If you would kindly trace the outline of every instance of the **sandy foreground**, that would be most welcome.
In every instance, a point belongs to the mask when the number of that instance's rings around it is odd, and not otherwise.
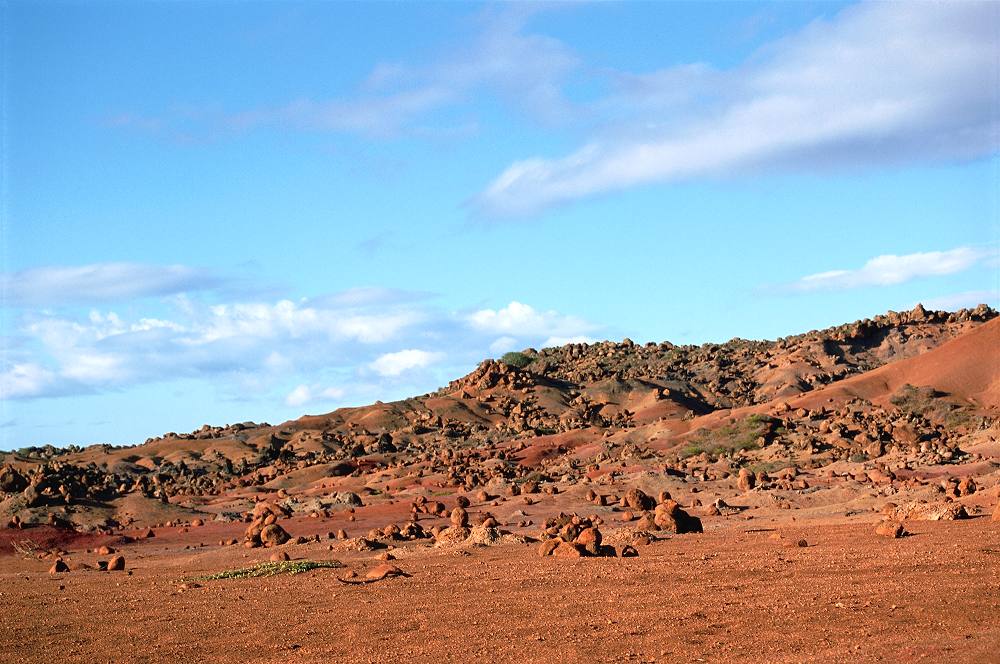
[[[964,521],[907,523],[911,536],[896,540],[874,537],[871,520],[802,525],[733,520],[700,535],[676,536],[641,547],[639,558],[540,558],[532,544],[446,550],[407,546],[397,551],[395,564],[413,576],[364,585],[346,585],[337,580],[350,568],[362,572],[379,563],[374,554],[331,550],[325,541],[296,547],[292,558],[342,561],[347,569],[320,569],[294,576],[206,581],[193,588],[182,588],[181,579],[267,560],[268,551],[212,546],[186,550],[182,539],[149,540],[122,548],[131,573],[86,571],[49,575],[44,562],[10,556],[0,558],[0,660],[7,662],[285,661],[420,662],[516,661],[520,662],[675,661],[869,661],[1000,662],[1000,527],[986,516]],[[772,537],[776,531],[789,540],[806,539],[808,547],[787,547]]]

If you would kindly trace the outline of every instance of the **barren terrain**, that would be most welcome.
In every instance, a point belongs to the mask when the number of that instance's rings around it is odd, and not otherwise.
[[[274,426],[250,422],[162,436],[133,447],[35,448],[0,455],[0,658],[5,661],[795,661],[1000,661],[1000,319],[986,306],[954,313],[917,309],[774,341],[683,346],[610,342],[522,352],[489,362],[434,394],[312,416]],[[275,575],[244,578],[233,572],[260,564]]]

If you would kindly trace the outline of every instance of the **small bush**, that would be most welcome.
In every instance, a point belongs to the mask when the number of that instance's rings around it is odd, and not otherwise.
[[[757,439],[766,435],[775,420],[766,416],[752,415],[741,421],[726,425],[712,431],[701,430],[695,433],[690,441],[680,452],[682,457],[690,457],[706,452],[713,457],[717,457],[721,454],[732,454],[738,451],[753,449],[758,447]]]
[[[510,366],[522,369],[524,368],[532,362],[532,358],[521,352],[515,352],[517,351],[505,353],[500,359],[500,361]]]
[[[188,580],[201,581],[266,577],[284,574],[294,575],[320,568],[340,568],[344,565],[338,561],[282,561],[280,562],[266,562],[247,568],[225,571],[203,576],[193,577]]]
[[[905,413],[921,416],[933,421],[944,422],[949,428],[968,427],[975,425],[973,416],[969,409],[945,399],[947,395],[930,387],[917,387],[910,384],[905,384],[890,398],[890,402]]]

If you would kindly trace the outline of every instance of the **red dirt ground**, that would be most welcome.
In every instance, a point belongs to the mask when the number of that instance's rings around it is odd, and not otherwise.
[[[913,535],[897,541],[874,537],[871,522],[799,525],[786,518],[780,534],[809,542],[807,548],[785,548],[772,538],[772,523],[734,519],[702,535],[677,536],[640,548],[640,558],[540,559],[530,544],[459,551],[402,547],[395,563],[413,576],[350,587],[336,580],[345,570],[320,569],[295,576],[202,582],[202,588],[181,589],[181,578],[245,566],[267,558],[269,551],[215,546],[183,551],[183,538],[154,539],[122,548],[132,573],[73,572],[50,577],[41,561],[7,557],[0,560],[0,660],[7,662],[287,661],[436,662],[501,661],[534,662],[631,661],[905,661],[1000,662],[1000,526],[985,517],[964,521],[907,523]],[[337,559],[360,572],[377,564],[374,553],[329,552],[325,542],[295,547],[293,556],[317,560]],[[205,533],[189,532],[187,541],[199,539]]]

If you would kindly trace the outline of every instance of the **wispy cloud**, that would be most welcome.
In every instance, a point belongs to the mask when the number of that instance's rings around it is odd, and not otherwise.
[[[345,390],[335,387],[329,387],[325,388],[303,384],[299,384],[285,397],[285,405],[292,407],[299,407],[314,403],[335,402],[343,398],[345,394]]]
[[[519,339],[532,338],[541,340],[542,346],[553,346],[584,341],[593,341],[583,333],[595,330],[595,326],[580,318],[562,314],[556,311],[540,311],[529,305],[515,301],[500,309],[481,309],[469,315],[468,321],[475,329],[499,336],[490,347],[496,351],[513,349]]]
[[[834,290],[855,288],[867,286],[886,286],[900,284],[917,278],[948,275],[967,270],[989,257],[991,252],[981,249],[969,247],[960,247],[952,250],[924,252],[901,255],[882,255],[869,259],[861,268],[832,270],[805,276],[790,286],[792,290],[801,291]]]
[[[540,311],[528,304],[515,301],[500,309],[481,309],[469,315],[469,322],[477,329],[496,334],[547,336],[562,334],[577,334],[592,327],[588,322],[574,316],[568,316],[552,310]]]
[[[424,64],[378,63],[352,93],[336,98],[299,98],[280,105],[232,112],[211,106],[199,108],[180,107],[155,118],[129,112],[115,114],[107,120],[111,126],[126,127],[189,142],[196,136],[233,135],[260,128],[271,128],[356,134],[381,140],[406,135],[434,138],[468,137],[480,129],[472,107],[478,92],[506,102],[509,109],[551,122],[559,121],[571,105],[561,87],[564,78],[579,65],[577,57],[564,43],[543,35],[526,33],[523,29],[527,20],[537,9],[527,5],[514,5],[483,11],[470,29],[471,39]],[[447,108],[447,119],[436,114]]]
[[[416,349],[407,349],[399,351],[383,354],[371,363],[370,368],[383,377],[398,376],[407,371],[419,368],[425,368],[445,358],[445,354],[441,352],[433,352]]]
[[[513,348],[543,343],[555,335],[571,337],[599,329],[582,319],[552,311],[542,312],[516,302],[497,310],[482,310],[472,315],[445,310],[422,294],[378,288],[360,288],[310,299],[292,300],[208,303],[183,295],[148,304],[158,309],[158,315],[126,317],[113,311],[27,311],[11,321],[11,335],[2,341],[5,351],[0,372],[0,399],[30,399],[122,389],[133,385],[195,379],[243,398],[248,394],[273,398],[292,407],[315,403],[342,403],[364,391],[365,396],[384,394],[405,380],[408,385],[438,386],[434,381],[451,379],[491,354],[498,328],[511,328],[505,336]],[[143,302],[130,302],[129,311],[143,310]]]
[[[736,69],[721,71],[699,63],[641,75],[618,74],[619,91],[596,104],[620,110],[627,116],[572,153],[560,158],[533,157],[511,164],[473,200],[478,212],[496,216],[523,215],[586,197],[652,183],[663,183],[698,177],[736,175],[780,169],[817,170],[937,160],[965,160],[992,154],[1000,149],[1000,93],[997,89],[1000,4],[971,2],[949,3],[916,2],[912,3],[868,3],[847,8],[830,20],[817,20],[798,33],[767,46]]]
[[[56,373],[34,362],[22,362],[6,367],[0,375],[0,401],[13,398],[26,398],[51,394],[56,386]]]
[[[116,262],[74,266],[51,266],[34,268],[11,273],[0,274],[0,304],[11,306],[48,306],[66,304],[92,303],[209,290],[223,285],[226,280],[208,270],[182,265],[155,265]]]

